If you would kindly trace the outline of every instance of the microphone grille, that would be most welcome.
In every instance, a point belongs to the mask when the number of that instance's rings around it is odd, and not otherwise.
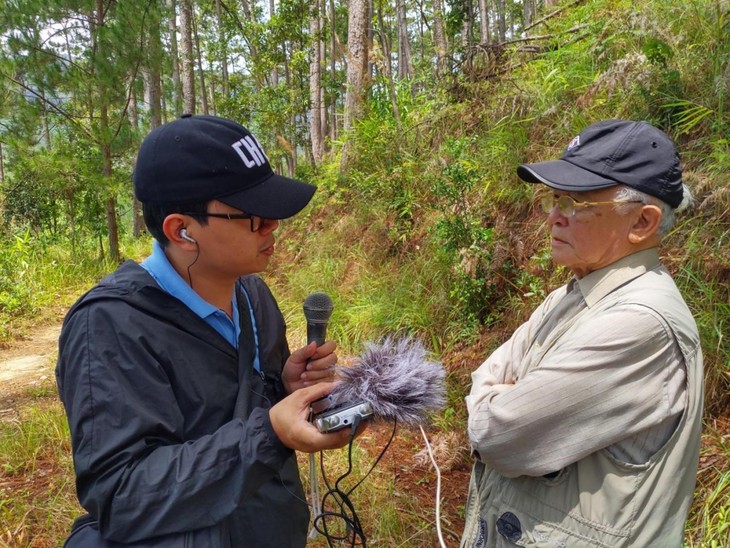
[[[320,292],[316,292],[307,296],[303,304],[304,314],[308,321],[323,322],[327,322],[331,316],[334,306],[332,299],[327,294]]]

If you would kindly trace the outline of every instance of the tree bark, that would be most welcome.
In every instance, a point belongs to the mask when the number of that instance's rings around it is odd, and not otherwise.
[[[441,0],[433,0],[433,30],[434,42],[437,58],[437,75],[442,76],[448,72],[448,61],[447,57],[448,47],[444,28],[442,4]]]
[[[196,102],[194,74],[194,64],[195,60],[193,48],[192,31],[192,19],[193,15],[192,0],[181,0],[180,33],[181,31],[182,77],[183,107],[183,113],[194,114]]]
[[[171,71],[173,87],[172,91],[174,112],[175,116],[178,117],[183,113],[182,88],[180,69],[180,61],[178,48],[178,44],[176,16],[176,0],[167,0],[167,4],[169,12],[169,17],[168,21],[170,40],[170,55],[172,67]]]
[[[322,61],[321,34],[321,0],[313,0],[310,28],[313,43],[312,44],[310,64],[310,99],[311,107],[309,119],[312,154],[315,165],[320,164],[324,154],[324,136],[322,125],[321,112],[323,108],[321,89]]]
[[[107,222],[108,240],[110,257],[116,263],[120,263],[120,257],[116,201],[110,189],[110,182],[113,174],[109,124],[109,94],[108,89],[101,85],[98,90],[99,122],[99,144],[102,155],[102,173],[103,189],[107,196],[105,207]],[[104,26],[105,20],[106,8],[103,0],[96,0],[96,8],[92,23],[92,36],[95,36],[95,32]],[[92,50],[96,56],[102,57],[106,55],[105,44],[100,40],[92,37]],[[89,119],[93,121],[93,114],[90,110]]]
[[[202,57],[199,37],[197,29],[197,25],[194,18],[192,20],[192,27],[195,49],[195,56],[197,61],[200,86],[200,92],[202,111],[203,114],[208,115],[209,113],[207,90],[205,82],[205,76],[202,64]]]
[[[393,78],[391,62],[391,46],[389,37],[391,33],[385,28],[385,20],[383,14],[382,0],[379,0],[377,14],[379,26],[379,37],[382,53],[382,72],[387,84],[389,97],[393,111],[393,115],[398,128],[401,129],[401,123],[396,91]]]
[[[215,0],[216,19],[217,21],[219,33],[218,38],[221,55],[221,93],[224,98],[228,98],[229,83],[227,45],[227,40],[224,33],[221,0]]]
[[[506,42],[506,13],[505,0],[496,0],[496,4],[497,18],[499,38],[500,42]]]
[[[490,44],[489,19],[489,0],[479,0],[480,26],[480,44],[485,45]]]
[[[369,10],[368,0],[349,0],[348,32],[348,58],[346,99],[344,117],[344,132],[347,133],[362,115],[364,107],[364,95],[366,86],[368,70],[368,22],[367,18]],[[343,170],[347,168],[349,149],[349,141],[346,141],[342,151],[341,166]]]
[[[336,16],[334,0],[330,0],[330,43],[331,47],[330,58],[330,71],[332,83],[336,81],[336,69],[337,47],[338,41],[336,31]],[[336,98],[332,97],[330,105],[330,116],[329,129],[330,141],[333,142],[337,139],[338,131],[336,108]]]
[[[398,80],[410,79],[413,75],[412,55],[408,30],[408,24],[406,4],[406,0],[396,0],[396,11],[398,39]]]

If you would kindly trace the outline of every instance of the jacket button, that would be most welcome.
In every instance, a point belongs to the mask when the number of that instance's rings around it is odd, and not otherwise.
[[[506,512],[496,521],[497,530],[503,537],[511,542],[515,542],[521,538],[522,534],[520,522],[516,515],[510,512]]]

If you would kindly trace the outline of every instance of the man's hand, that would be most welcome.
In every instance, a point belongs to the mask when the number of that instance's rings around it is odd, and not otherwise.
[[[337,356],[334,352],[337,345],[332,341],[327,341],[319,347],[314,342],[293,352],[285,364],[282,373],[282,381],[286,390],[290,394],[301,388],[324,382],[331,382],[334,377],[334,367],[337,362]]]
[[[310,408],[311,402],[315,401],[328,395],[334,387],[334,383],[320,383],[299,389],[279,402],[270,409],[269,414],[273,428],[282,443],[289,448],[299,451],[310,453],[322,450],[339,448],[348,444],[352,435],[351,428],[346,428],[330,433],[320,433],[314,424],[309,422]],[[358,428],[356,435],[360,434],[365,428],[365,420]]]

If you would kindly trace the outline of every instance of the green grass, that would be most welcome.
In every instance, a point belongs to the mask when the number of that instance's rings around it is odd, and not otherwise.
[[[95,250],[89,242],[82,243],[73,254],[69,248],[68,243],[33,237],[27,232],[0,237],[0,343],[14,339],[32,324],[45,321],[56,320],[80,294],[114,269],[114,264],[107,258],[98,259],[95,255]],[[123,241],[123,256],[138,260],[147,254],[150,244],[149,238]]]
[[[36,390],[24,396],[17,417],[5,418],[0,422],[0,525],[0,545],[17,546],[58,546],[65,537],[74,518],[81,513],[75,494],[69,432],[63,409],[55,396],[55,388],[49,385],[40,390]]]
[[[730,537],[730,442],[727,431],[728,421],[720,423],[713,421],[705,424],[704,442],[694,505],[691,511],[687,527],[687,546],[692,547],[725,548]]]

